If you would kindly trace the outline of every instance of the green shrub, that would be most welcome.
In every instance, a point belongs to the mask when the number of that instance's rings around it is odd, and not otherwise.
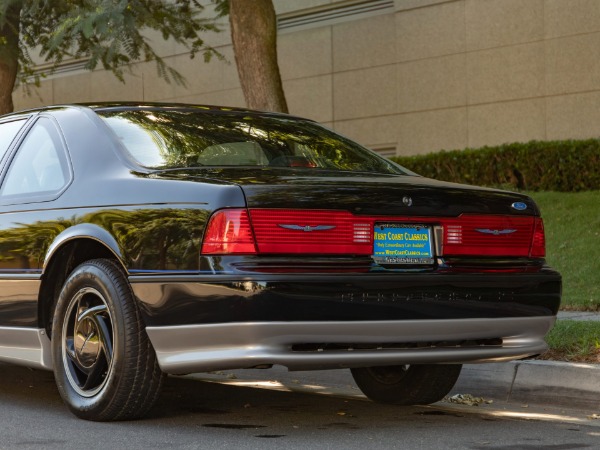
[[[423,176],[453,182],[539,191],[573,192],[600,189],[600,139],[552,141],[532,141],[525,143],[515,143],[492,147],[438,152],[424,155],[397,157],[391,158],[403,166]]]

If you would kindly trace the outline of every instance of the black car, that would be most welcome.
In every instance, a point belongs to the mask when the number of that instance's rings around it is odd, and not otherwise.
[[[544,336],[554,323],[561,296],[561,276],[545,264],[544,225],[534,201],[521,194],[436,181],[418,176],[312,121],[291,116],[238,109],[170,104],[102,104],[55,106],[0,117],[0,361],[53,370],[61,396],[76,416],[94,421],[137,418],[149,410],[159,394],[164,375],[282,365],[291,370],[350,368],[359,387],[372,400],[398,404],[428,404],[442,399],[452,388],[464,363],[503,361],[527,357],[545,351]]]

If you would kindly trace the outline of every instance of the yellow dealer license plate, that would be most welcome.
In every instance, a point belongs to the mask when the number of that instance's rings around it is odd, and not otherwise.
[[[428,265],[434,263],[431,227],[422,225],[404,224],[376,224],[374,228],[374,244],[373,259],[380,264],[405,264]]]

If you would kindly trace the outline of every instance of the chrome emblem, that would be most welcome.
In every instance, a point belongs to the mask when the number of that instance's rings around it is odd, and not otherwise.
[[[402,200],[403,204],[408,207],[412,206],[413,203],[412,198],[408,196],[404,196]]]
[[[304,226],[292,224],[278,224],[279,227],[286,229],[302,231],[306,232],[319,231],[329,230],[335,228],[335,226],[331,225],[324,225],[310,226],[308,225]]]
[[[513,233],[517,231],[516,229],[493,230],[491,229],[475,229],[475,231],[486,234],[499,235],[504,235]]]
[[[516,210],[522,211],[527,209],[527,204],[522,202],[516,202],[512,203],[511,207]]]

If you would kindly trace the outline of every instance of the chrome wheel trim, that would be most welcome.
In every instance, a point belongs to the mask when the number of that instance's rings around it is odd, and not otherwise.
[[[72,298],[67,308],[62,328],[61,342],[63,367],[70,386],[82,397],[90,398],[101,392],[106,385],[113,368],[113,351],[114,333],[112,325],[112,318],[106,300],[98,290],[90,287],[86,287],[79,290]]]

